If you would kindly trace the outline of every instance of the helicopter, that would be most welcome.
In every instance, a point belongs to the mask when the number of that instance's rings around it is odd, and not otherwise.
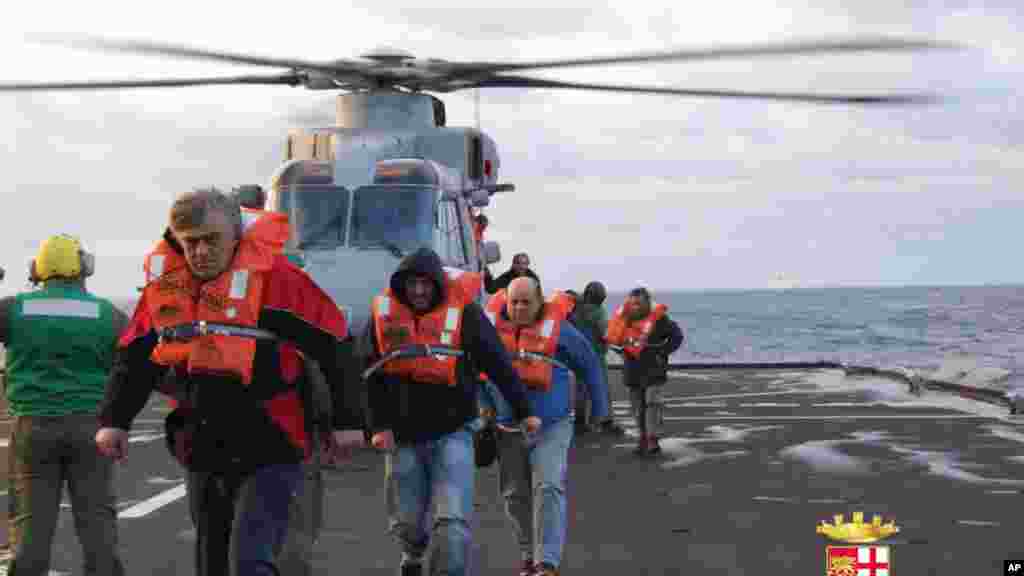
[[[604,65],[868,52],[948,49],[956,46],[939,42],[888,38],[804,41],[772,44],[659,51],[624,55],[525,62],[459,62],[432,58],[422,59],[400,49],[378,48],[357,58],[322,62],[257,56],[146,41],[81,38],[40,40],[76,48],[285,69],[276,74],[223,77],[40,83],[0,83],[0,92],[158,88],[222,85],[275,85],[337,91],[335,126],[291,130],[287,136],[284,162],[272,172],[266,209],[288,213],[292,233],[286,250],[347,314],[353,333],[359,333],[368,318],[371,299],[384,288],[399,259],[422,245],[432,247],[450,271],[483,274],[488,266],[502,260],[498,243],[478,240],[474,233],[474,216],[490,205],[493,195],[514,190],[513,184],[499,182],[500,160],[495,139],[477,128],[447,126],[445,103],[434,94],[484,88],[562,89],[696,97],[770,100],[827,105],[910,105],[936,102],[937,96],[924,94],[842,95],[714,90],[567,82],[520,75],[522,71]],[[476,300],[487,298],[482,285]]]

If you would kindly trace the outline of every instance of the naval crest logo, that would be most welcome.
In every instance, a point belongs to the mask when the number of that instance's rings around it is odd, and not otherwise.
[[[842,514],[835,515],[833,524],[824,521],[818,526],[816,532],[825,536],[832,540],[856,545],[838,546],[830,545],[826,546],[826,576],[893,576],[892,554],[889,546],[875,543],[900,531],[893,521],[883,524],[881,516],[875,515],[871,523],[864,522],[863,512],[854,512],[852,521],[846,523]]]

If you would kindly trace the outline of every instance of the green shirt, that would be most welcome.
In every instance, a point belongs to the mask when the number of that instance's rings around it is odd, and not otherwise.
[[[108,301],[91,295],[79,284],[56,281],[39,290],[0,300],[0,341],[6,345],[5,390],[9,413],[15,416],[62,415],[94,412],[104,395],[118,336],[127,322],[126,316]]]

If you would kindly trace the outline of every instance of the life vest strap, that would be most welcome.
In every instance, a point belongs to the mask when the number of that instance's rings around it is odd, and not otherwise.
[[[424,344],[414,344],[401,347],[394,350],[385,355],[368,368],[362,374],[362,379],[365,380],[377,370],[383,366],[389,361],[401,358],[416,358],[432,356],[449,356],[460,357],[464,355],[463,351],[454,348],[442,346],[436,346]]]
[[[158,330],[159,342],[184,342],[208,335],[217,335],[268,340],[279,340],[275,334],[266,330],[244,326],[219,323],[212,323],[200,320],[174,326],[165,327]]]
[[[568,366],[552,357],[539,353],[527,351],[523,349],[518,349],[513,355],[513,359],[526,360],[533,360],[545,362],[557,366],[566,370],[570,370]]]

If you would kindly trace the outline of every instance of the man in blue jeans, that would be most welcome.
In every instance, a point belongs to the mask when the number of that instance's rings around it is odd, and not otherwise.
[[[571,383],[569,368],[581,375],[588,389],[594,418],[600,421],[609,414],[605,380],[597,357],[587,339],[561,316],[560,312],[545,303],[540,285],[534,278],[516,278],[510,283],[508,301],[500,313],[488,313],[506,348],[513,355],[516,371],[526,386],[531,413],[537,414],[542,420],[542,432],[524,436],[516,427],[505,402],[492,393],[483,397],[485,411],[488,400],[496,403],[500,489],[506,501],[506,511],[513,524],[522,554],[521,576],[557,576],[566,539],[567,519],[566,503],[568,451],[573,437],[573,427],[569,418],[571,405]],[[554,360],[562,366],[539,360],[538,355]]]
[[[374,299],[360,350],[369,365],[398,349],[416,345],[438,346],[461,351],[462,357],[437,355],[391,360],[369,377],[367,419],[373,446],[387,452],[387,504],[390,531],[402,548],[401,576],[419,576],[432,535],[435,553],[430,556],[429,573],[462,576],[470,572],[471,526],[474,503],[475,469],[473,434],[479,426],[478,407],[479,372],[484,371],[514,408],[514,421],[522,421],[527,430],[538,431],[541,419],[531,416],[522,385],[494,329],[477,303],[470,301],[449,279],[437,254],[425,247],[405,257],[390,279],[389,288]]]

